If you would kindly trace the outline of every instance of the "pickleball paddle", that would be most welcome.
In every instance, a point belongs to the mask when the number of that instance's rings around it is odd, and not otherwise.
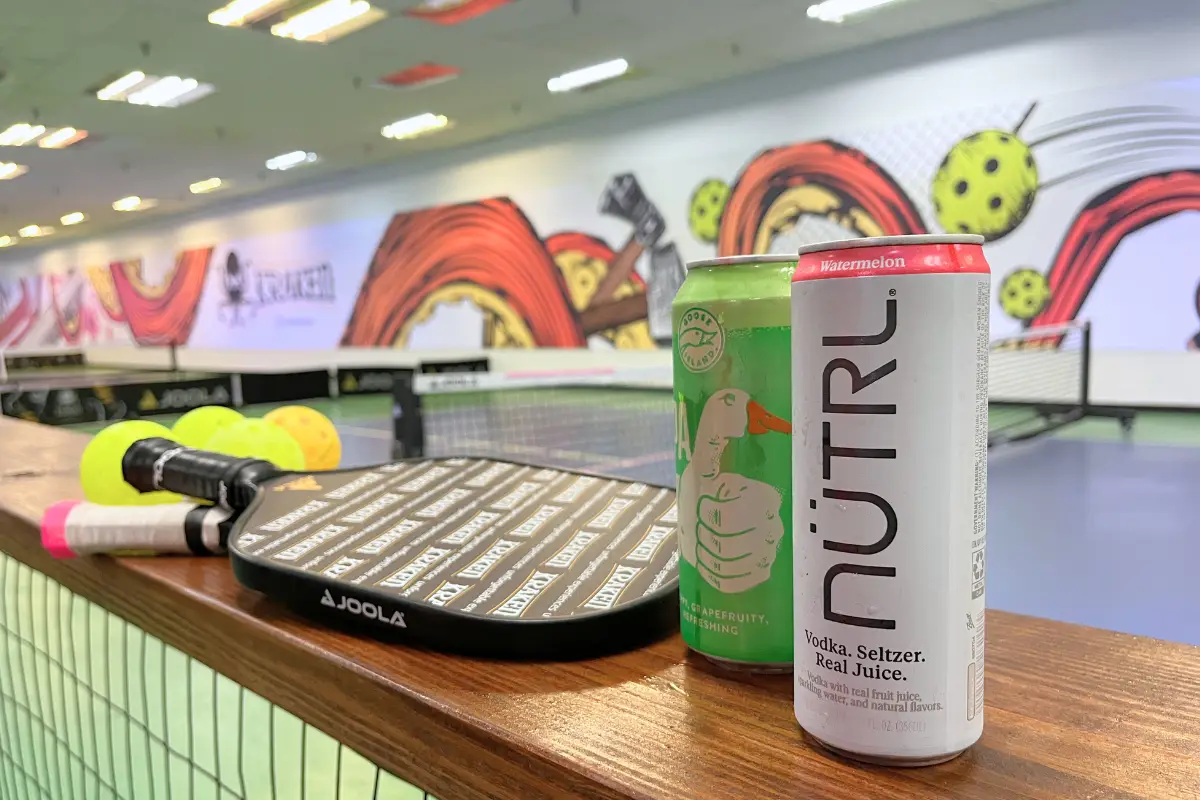
[[[242,584],[330,624],[445,651],[498,658],[569,660],[626,650],[662,637],[678,628],[678,558],[674,490],[600,475],[485,458],[425,458],[332,472],[282,472],[267,462],[192,450],[165,439],[147,439],[130,446],[122,462],[124,479],[140,491],[165,489],[216,503],[238,514],[227,543],[234,573]]]

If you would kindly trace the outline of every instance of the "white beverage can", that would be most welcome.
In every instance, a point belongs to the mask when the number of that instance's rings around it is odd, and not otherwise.
[[[894,765],[923,766],[951,759],[980,739],[983,723],[984,610],[990,273],[978,236],[901,236],[843,241],[801,248],[792,286],[794,585],[795,611],[795,713],[802,728],[825,747],[857,760]]]

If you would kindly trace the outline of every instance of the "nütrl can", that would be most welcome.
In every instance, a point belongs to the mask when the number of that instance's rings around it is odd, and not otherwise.
[[[791,407],[790,360],[790,282],[795,260],[787,256],[743,256],[692,263],[672,306],[675,415],[676,419],[677,520],[679,528],[681,619],[682,636],[689,647],[726,668],[757,672],[790,672],[793,652],[791,541],[791,426],[787,419]]]
[[[794,424],[795,712],[802,729],[831,750],[856,759],[882,764],[917,766],[950,760],[980,739],[983,723],[984,606],[990,272],[978,236],[903,236],[846,241],[801,248],[792,285],[793,420]]]

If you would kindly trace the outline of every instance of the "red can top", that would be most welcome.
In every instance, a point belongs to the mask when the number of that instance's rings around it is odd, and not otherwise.
[[[955,273],[990,273],[982,248],[984,237],[968,235],[912,235],[854,239],[805,246],[800,249],[793,282],[816,279],[864,277],[881,275]]]

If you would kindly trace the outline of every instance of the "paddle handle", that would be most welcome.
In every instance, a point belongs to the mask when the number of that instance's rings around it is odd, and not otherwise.
[[[263,482],[283,474],[276,466],[264,460],[233,457],[207,451],[191,449],[164,438],[151,438],[136,442],[128,448],[122,460],[122,471],[125,481],[141,492],[164,490],[215,503],[227,509],[242,511],[250,505]]]

